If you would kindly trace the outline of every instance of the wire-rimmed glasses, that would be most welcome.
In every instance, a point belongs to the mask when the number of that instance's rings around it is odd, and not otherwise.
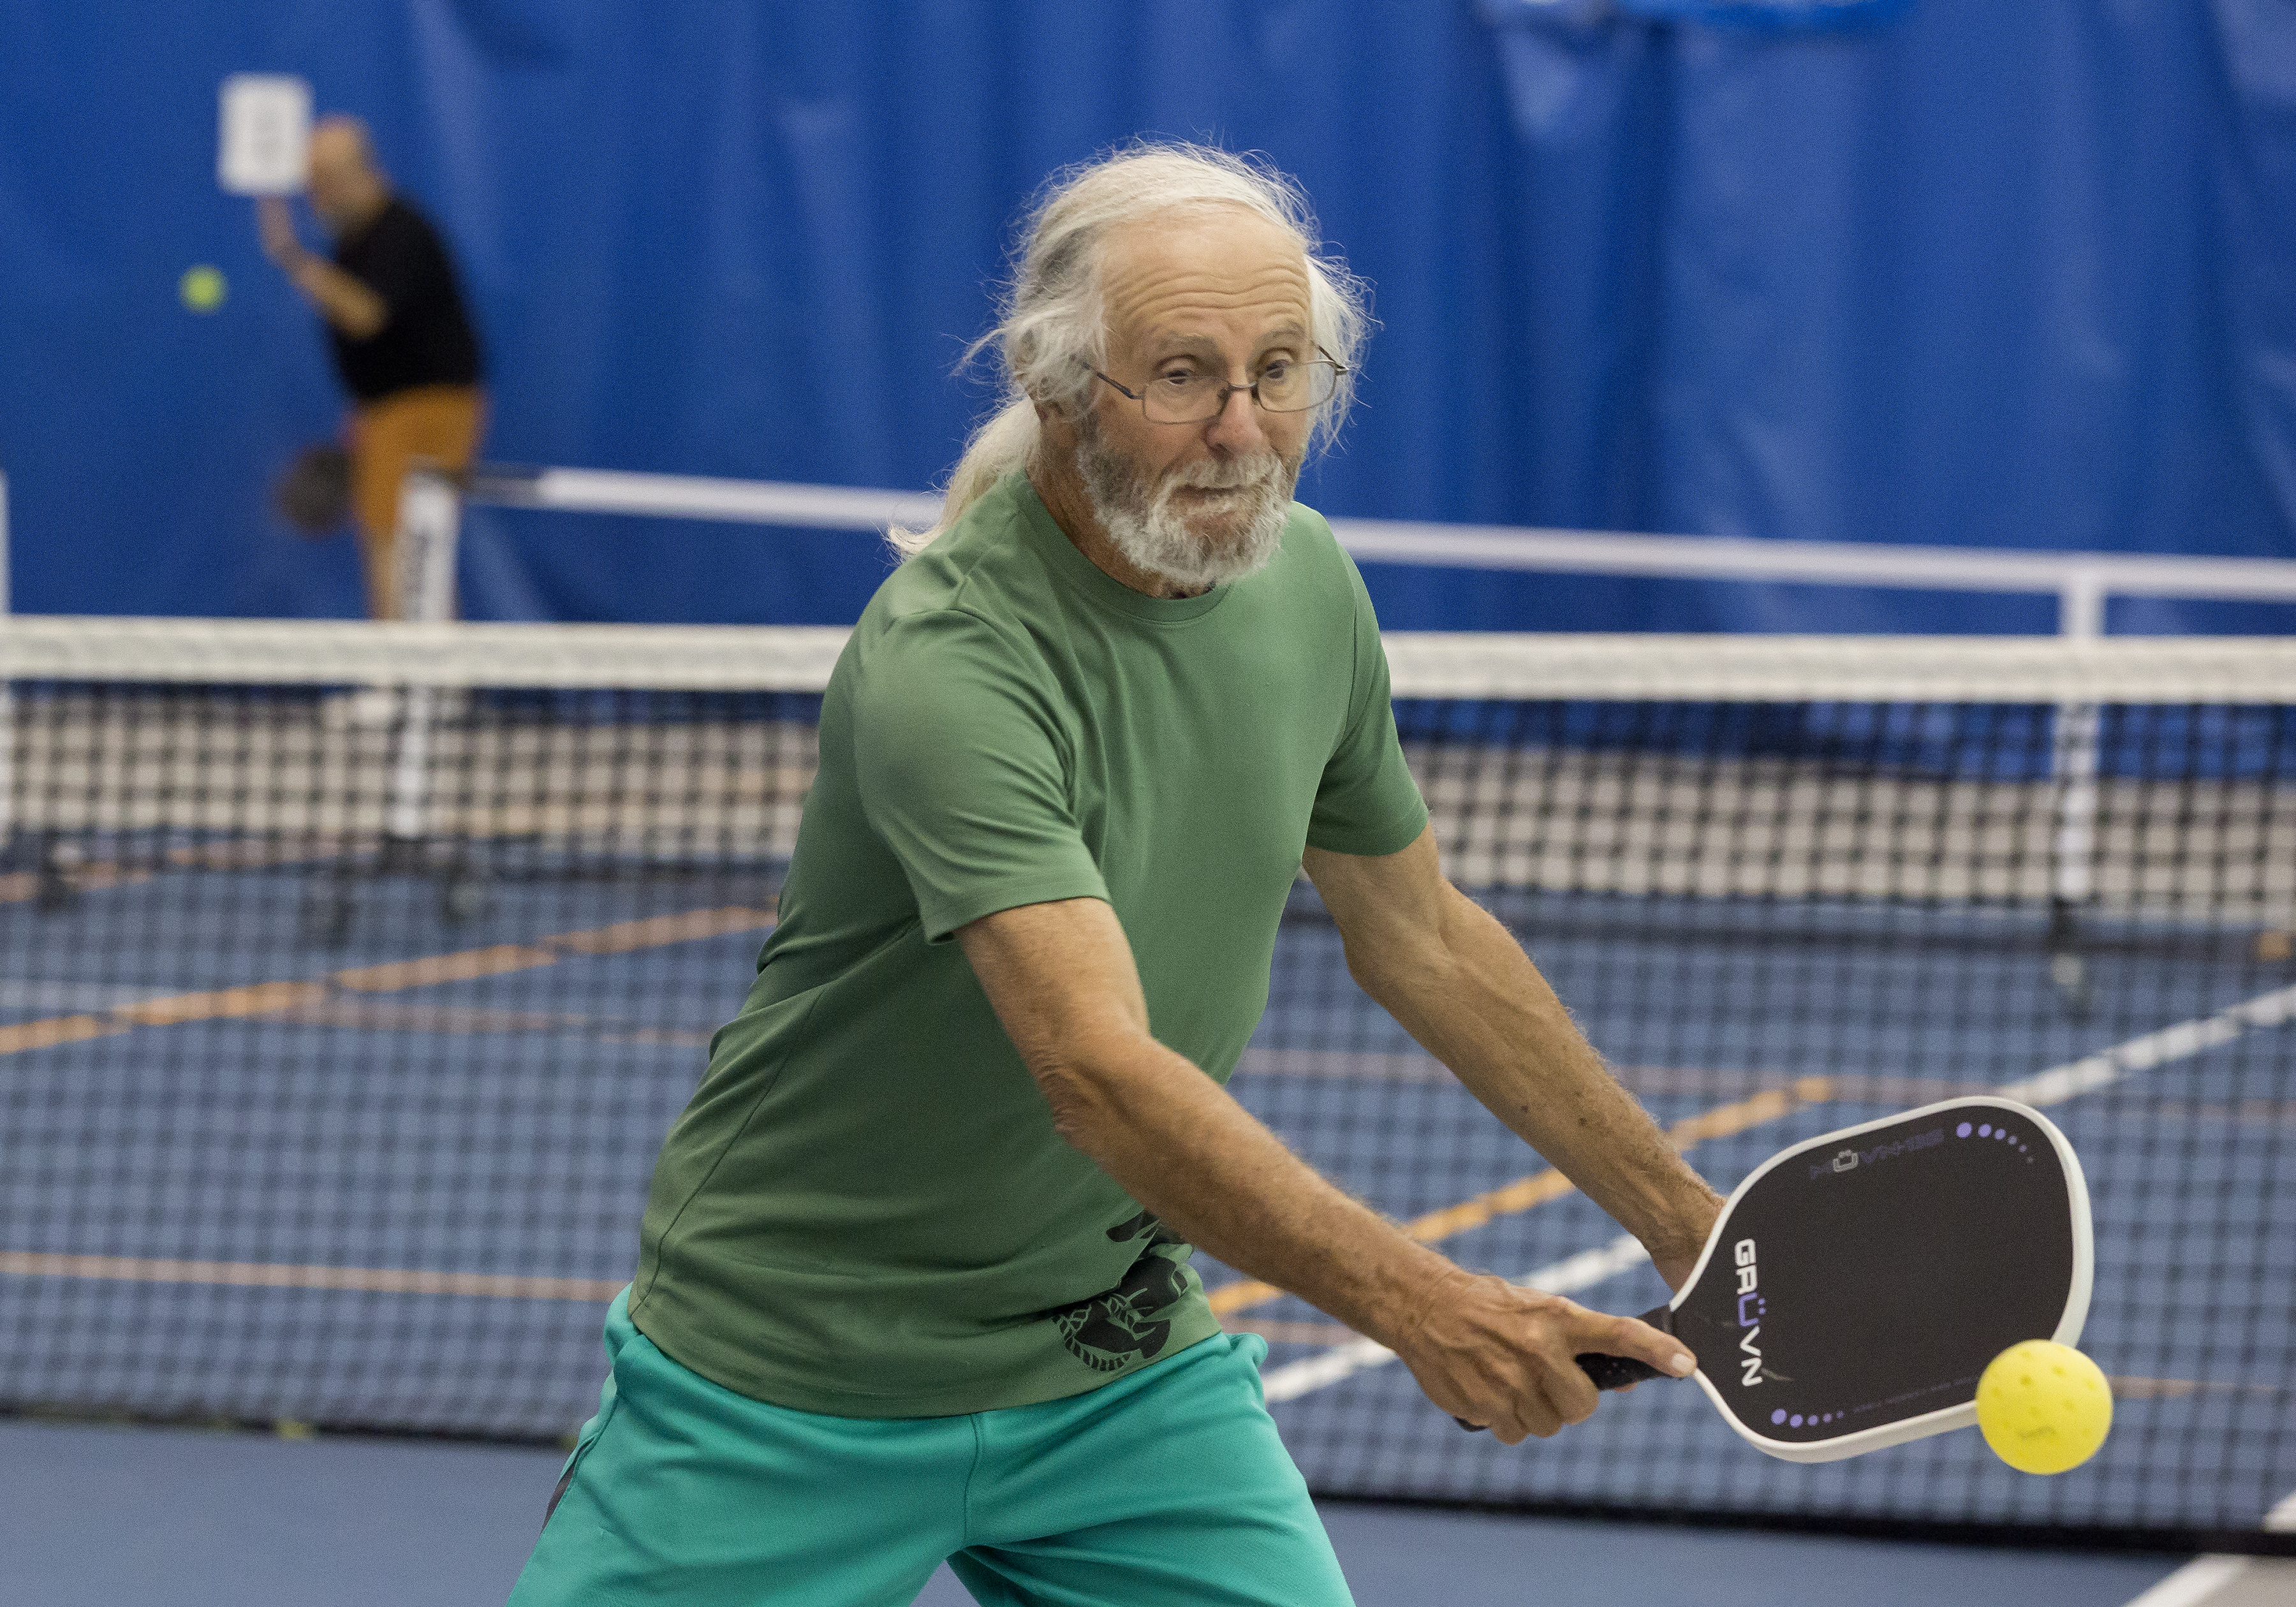
[[[1157,375],[1136,391],[1095,368],[1089,371],[1120,394],[1141,404],[1145,419],[1153,423],[1188,424],[1208,422],[1222,414],[1232,394],[1245,390],[1263,411],[1275,414],[1304,412],[1324,405],[1335,394],[1339,379],[1349,368],[1325,355],[1318,359],[1302,361],[1282,357],[1269,363],[1246,384],[1232,384],[1195,369],[1176,367]]]

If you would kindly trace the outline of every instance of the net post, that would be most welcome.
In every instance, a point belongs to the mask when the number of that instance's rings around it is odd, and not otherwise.
[[[402,482],[399,509],[399,560],[405,618],[419,622],[445,622],[456,617],[455,578],[462,496],[453,477],[429,461],[418,461]]]
[[[448,475],[426,462],[410,469],[401,486],[398,551],[403,613],[411,622],[440,623],[455,618],[455,584],[461,507],[458,489]],[[439,714],[439,688],[419,685],[403,688],[404,709],[386,817],[385,856],[415,850],[430,832],[430,766]]]
[[[2052,857],[2051,922],[2052,975],[2059,988],[2078,1006],[2086,1000],[2085,964],[2078,950],[2078,912],[2093,896],[2098,791],[2100,709],[2096,704],[2072,702],[2055,706],[2055,733],[2051,752],[2056,804]],[[2107,591],[2101,575],[2080,568],[2068,574],[2059,593],[2059,636],[2069,644],[2095,641],[2103,635]]]

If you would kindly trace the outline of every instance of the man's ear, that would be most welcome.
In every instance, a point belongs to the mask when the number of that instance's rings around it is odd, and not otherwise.
[[[1032,398],[1039,427],[1039,438],[1064,449],[1072,445],[1078,434],[1079,415],[1087,403],[1078,406],[1064,406],[1058,402],[1046,399]]]

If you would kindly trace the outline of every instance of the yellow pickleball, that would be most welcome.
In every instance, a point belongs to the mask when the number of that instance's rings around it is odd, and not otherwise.
[[[179,297],[185,308],[195,313],[212,313],[221,307],[227,295],[227,281],[220,270],[211,265],[199,264],[189,268],[182,275],[178,286]]]
[[[2072,1347],[2038,1339],[2013,1345],[1998,1355],[1982,1373],[1976,1394],[1979,1428],[1990,1449],[2012,1468],[2031,1474],[2055,1474],[2077,1467],[2095,1455],[2110,1432],[2113,1406],[2109,1382],[2095,1363]]]

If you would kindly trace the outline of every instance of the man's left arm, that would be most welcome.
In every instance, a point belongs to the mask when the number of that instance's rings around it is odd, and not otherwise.
[[[1721,1200],[1683,1160],[1657,1125],[1611,1075],[1510,931],[1443,878],[1431,829],[1400,852],[1375,857],[1308,849],[1304,865],[1341,932],[1350,974],[1503,1121],[1647,1247],[1660,1273],[1677,1289],[1689,1276]]]

